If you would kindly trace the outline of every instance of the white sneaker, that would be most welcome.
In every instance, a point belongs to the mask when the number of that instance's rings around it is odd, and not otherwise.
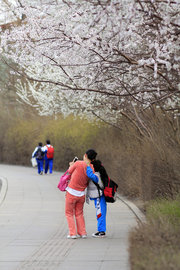
[[[67,235],[67,238],[70,239],[77,239],[77,235]]]
[[[86,239],[87,237],[87,235],[81,235],[77,234],[77,238],[79,238]]]

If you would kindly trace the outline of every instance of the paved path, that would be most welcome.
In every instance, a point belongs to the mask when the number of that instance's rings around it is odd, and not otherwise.
[[[60,174],[56,172],[51,175],[37,175],[36,169],[17,166],[0,165],[0,177],[3,183],[0,195],[0,270],[93,270],[104,270],[108,269],[119,270],[129,270],[128,255],[128,232],[131,227],[135,225],[137,221],[134,215],[127,205],[119,200],[112,204],[108,204],[107,225],[107,237],[102,239],[95,239],[91,237],[91,234],[96,231],[96,222],[94,204],[85,205],[85,218],[88,235],[88,239],[66,239],[67,231],[67,225],[64,213],[64,205],[65,193],[61,192],[56,188]]]

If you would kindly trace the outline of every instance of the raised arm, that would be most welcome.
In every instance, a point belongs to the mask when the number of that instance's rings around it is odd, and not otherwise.
[[[98,183],[99,179],[98,178],[93,172],[92,168],[89,166],[87,166],[86,173],[88,177],[89,178],[94,182]]]
[[[72,174],[75,169],[76,169],[76,164],[78,163],[74,162],[70,162],[69,165],[70,165],[68,170],[69,174]]]

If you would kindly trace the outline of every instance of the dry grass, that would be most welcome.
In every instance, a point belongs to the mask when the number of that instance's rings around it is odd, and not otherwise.
[[[180,134],[179,121],[178,119],[174,119],[172,115],[164,115],[163,112],[157,110],[153,115],[151,111],[144,116],[144,121],[149,128],[151,133],[151,137],[146,136],[142,137],[134,127],[123,118],[121,124],[121,130],[117,130],[110,128],[105,128],[101,133],[101,141],[104,143],[99,143],[98,139],[97,149],[100,154],[100,157],[108,170],[109,174],[118,182],[120,192],[132,198],[139,198],[146,201],[160,197],[169,197],[173,198],[176,193],[180,191]]]
[[[180,195],[176,199],[172,200],[161,200],[150,203],[147,207],[147,223],[139,224],[137,228],[132,231],[130,235],[130,252],[131,270],[176,270],[180,269]]]

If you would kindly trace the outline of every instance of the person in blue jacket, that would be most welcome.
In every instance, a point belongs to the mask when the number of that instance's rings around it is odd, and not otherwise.
[[[38,146],[37,146],[32,154],[33,159],[35,157],[36,157],[38,172],[38,173],[42,175],[43,173],[44,157],[44,151],[42,146],[43,146],[42,142],[39,142]]]
[[[105,197],[103,193],[103,188],[104,186],[103,181],[107,181],[108,177],[107,173],[100,160],[94,160],[92,161],[87,158],[87,156],[84,156],[84,161],[86,162],[87,166],[86,173],[89,179],[90,179],[88,187],[86,196],[90,198],[90,200],[94,200],[95,208],[96,208],[97,228],[97,232],[92,234],[93,237],[105,237],[106,233],[106,222],[107,204],[105,200]],[[90,166],[90,164],[92,164],[95,172],[93,172],[93,170]],[[100,185],[99,186],[98,188],[96,184]]]

